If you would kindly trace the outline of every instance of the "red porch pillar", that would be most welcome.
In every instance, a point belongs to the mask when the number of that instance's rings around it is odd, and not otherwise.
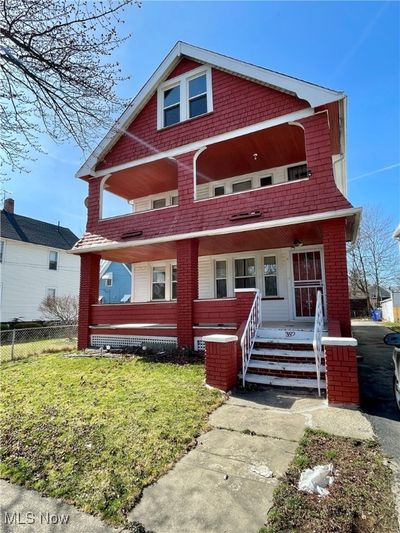
[[[351,337],[350,307],[347,270],[345,220],[344,218],[323,221],[322,225],[324,252],[327,316],[328,322],[335,320],[339,321],[342,336]]]
[[[90,333],[89,329],[91,316],[91,305],[98,303],[99,287],[100,256],[95,254],[81,254],[80,286],[79,305],[78,338],[78,349],[85,349],[90,346]]]
[[[189,239],[185,240],[177,241],[177,325],[178,347],[193,347],[194,343],[193,329],[194,307],[194,300],[198,298],[198,239]]]

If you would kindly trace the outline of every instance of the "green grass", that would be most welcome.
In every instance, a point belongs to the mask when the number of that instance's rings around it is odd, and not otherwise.
[[[46,339],[35,341],[15,344],[13,359],[16,360],[31,356],[52,353],[67,352],[76,350],[76,339],[60,338],[58,339]],[[11,345],[4,345],[0,347],[0,362],[6,362],[11,360],[12,354]]]
[[[223,402],[221,394],[203,387],[204,369],[202,364],[182,364],[158,363],[136,357],[115,359],[69,358],[58,355],[50,355],[2,365],[0,431],[2,435],[0,473],[1,477],[52,496],[61,498],[84,510],[116,524],[123,524],[127,512],[140,496],[142,489],[168,470],[207,425],[207,415]]]
[[[297,450],[296,455],[284,477],[275,490],[273,505],[268,514],[267,524],[259,533],[302,533],[306,532],[365,533],[394,533],[397,529],[396,516],[391,488],[392,472],[385,462],[377,443],[373,441],[362,441],[335,436],[319,431],[307,430]],[[316,495],[298,491],[297,486],[300,475],[304,469],[331,462],[336,470],[334,483],[329,487],[330,495],[321,499]]]
[[[400,322],[384,322],[383,325],[391,329],[396,332],[400,332]]]

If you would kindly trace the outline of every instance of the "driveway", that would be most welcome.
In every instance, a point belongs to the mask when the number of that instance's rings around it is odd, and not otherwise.
[[[361,401],[361,407],[365,415],[369,420],[385,454],[392,459],[392,464],[396,481],[398,506],[400,510],[400,422],[400,414],[396,406],[393,395],[393,379],[394,365],[392,359],[392,348],[384,344],[382,338],[392,331],[378,323],[358,321],[352,321],[353,336],[358,339],[358,355],[362,357],[359,362],[359,377]]]

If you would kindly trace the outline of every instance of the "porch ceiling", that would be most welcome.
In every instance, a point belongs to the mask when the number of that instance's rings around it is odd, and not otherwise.
[[[313,245],[322,243],[321,225],[315,222],[309,223],[235,233],[220,235],[210,235],[199,239],[199,252],[200,256],[268,249],[291,247],[294,240],[299,240],[304,245]],[[102,258],[113,261],[132,263],[172,259],[176,258],[176,241],[122,248],[101,252]]]
[[[176,161],[168,158],[164,158],[153,162],[120,171],[113,174],[106,180],[106,190],[115,194],[128,200],[177,189],[177,166]]]
[[[298,162],[306,159],[304,133],[302,127],[286,124],[277,126],[249,134],[209,146],[197,159],[197,184],[205,183],[211,180],[216,180],[276,167]]]

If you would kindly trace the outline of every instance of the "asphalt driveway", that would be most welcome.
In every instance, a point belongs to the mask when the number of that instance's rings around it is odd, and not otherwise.
[[[384,344],[382,338],[392,331],[381,325],[373,325],[369,322],[362,323],[358,321],[353,323],[353,335],[358,339],[358,355],[363,356],[359,363],[359,377],[362,409],[370,421],[376,433],[386,454],[394,458],[400,463],[400,414],[396,406],[393,394],[393,382],[394,364],[392,358],[392,348]]]
[[[361,401],[361,409],[370,422],[385,454],[391,459],[395,478],[395,488],[398,508],[400,511],[400,413],[396,406],[393,393],[393,382],[394,364],[392,358],[392,347],[383,344],[383,337],[392,331],[378,323],[352,321],[353,336],[358,339],[358,355],[362,357],[359,362],[359,378]]]

